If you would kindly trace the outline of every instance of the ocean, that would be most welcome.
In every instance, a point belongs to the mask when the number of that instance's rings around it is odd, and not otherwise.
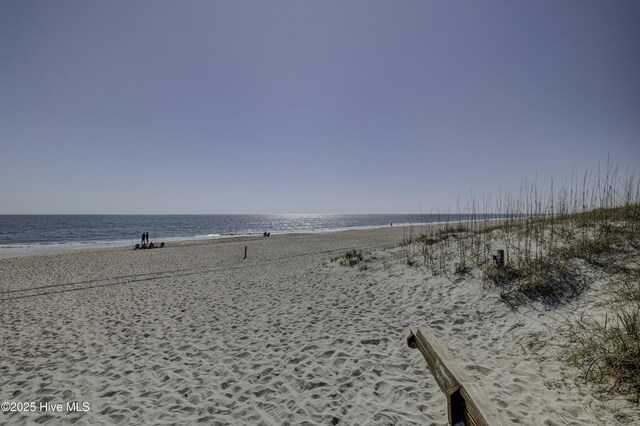
[[[294,214],[290,215],[0,215],[0,253],[25,253],[41,251],[126,246],[140,242],[140,237],[143,232],[149,232],[150,241],[165,242],[184,240],[194,240],[256,235],[260,235],[265,231],[275,234],[292,233],[327,232],[349,229],[358,229],[393,225],[447,222],[469,219],[471,215],[443,214],[377,214],[355,215],[319,215]],[[495,218],[498,215],[475,215],[474,219]]]

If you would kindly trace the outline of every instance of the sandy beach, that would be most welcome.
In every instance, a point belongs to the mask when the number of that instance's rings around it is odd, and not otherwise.
[[[640,426],[640,1],[259,1],[77,1],[0,0],[0,425],[437,426]]]
[[[316,424],[329,425],[447,425],[446,401],[418,351],[406,347],[408,331],[419,327],[434,333],[456,358],[507,424],[550,425],[580,425],[629,423],[629,406],[603,407],[584,386],[579,386],[576,371],[563,362],[562,322],[597,300],[597,284],[571,305],[551,311],[529,307],[513,311],[480,281],[477,270],[461,276],[432,276],[428,271],[402,263],[398,245],[407,229],[397,227],[357,231],[273,236],[269,238],[241,238],[177,244],[153,250],[108,249],[0,257],[0,401],[36,403],[37,410],[2,412],[0,423],[153,424],[186,423],[256,425]],[[366,268],[342,266],[332,259],[353,248],[363,250]],[[67,412],[66,402],[88,403],[86,411]],[[42,403],[64,404],[62,412],[39,408]]]

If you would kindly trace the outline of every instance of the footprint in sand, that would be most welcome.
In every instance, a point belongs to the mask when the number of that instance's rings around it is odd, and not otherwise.
[[[471,365],[467,365],[466,368],[469,370],[476,371],[480,373],[485,375],[490,373],[492,370],[486,367],[480,365],[472,364]]]
[[[346,362],[347,360],[346,358],[338,357],[333,362],[333,366],[337,368],[341,368]]]
[[[374,389],[374,393],[377,397],[378,396],[384,395],[388,393],[392,386],[389,383],[385,381],[380,381],[375,384]]]

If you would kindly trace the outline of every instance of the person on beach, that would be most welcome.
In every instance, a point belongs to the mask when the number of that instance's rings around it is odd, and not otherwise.
[[[145,237],[146,235],[143,231],[141,238],[141,244],[144,244],[145,242]]]
[[[145,232],[145,235],[146,243],[149,243],[149,233],[147,232]]]

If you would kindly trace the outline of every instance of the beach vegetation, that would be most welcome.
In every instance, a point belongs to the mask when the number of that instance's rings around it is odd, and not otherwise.
[[[454,263],[454,273],[459,274],[464,274],[469,271],[468,270],[466,263],[463,261],[459,262]]]
[[[569,181],[559,187],[552,179],[549,188],[542,190],[535,179],[524,183],[515,193],[504,193],[495,198],[485,195],[479,202],[472,196],[466,209],[458,208],[459,222],[424,227],[420,236],[408,229],[400,246],[400,257],[408,266],[413,266],[413,256],[417,253],[422,267],[434,274],[469,274],[480,277],[483,285],[496,291],[501,299],[513,309],[525,304],[542,304],[546,310],[569,303],[599,280],[610,282],[603,291],[612,300],[596,314],[571,320],[570,361],[582,371],[583,378],[604,392],[622,395],[640,404],[640,178],[634,173],[621,174],[618,165],[607,160],[605,165],[579,174],[574,171]],[[501,250],[501,262],[494,257],[497,250]]]
[[[640,304],[637,300],[633,303],[622,303],[614,309],[612,315],[607,315],[601,320],[584,315],[572,325],[573,345],[569,360],[574,365],[578,367],[582,373],[584,380],[594,384],[598,393],[618,393],[624,395],[631,401],[635,403],[640,403]]]
[[[354,249],[347,252],[340,256],[335,257],[330,260],[333,262],[338,261],[340,265],[345,266],[353,266],[358,264],[363,261],[364,257],[362,251]]]
[[[573,172],[570,182],[560,187],[551,179],[549,189],[543,190],[537,185],[537,178],[521,185],[517,192],[501,194],[495,199],[491,196],[483,196],[480,201],[471,195],[467,208],[461,208],[458,200],[458,222],[423,228],[422,235],[414,235],[413,229],[406,230],[401,246],[401,256],[405,264],[417,251],[423,267],[435,274],[457,273],[475,268],[479,269],[486,283],[495,286],[504,300],[515,307],[519,304],[534,301],[555,305],[578,295],[590,284],[583,274],[585,268],[611,269],[611,260],[637,251],[640,247],[640,179],[632,172],[622,176],[617,165],[608,160],[606,165],[580,174]],[[497,248],[503,251],[504,264],[499,267],[494,266],[492,255]]]

